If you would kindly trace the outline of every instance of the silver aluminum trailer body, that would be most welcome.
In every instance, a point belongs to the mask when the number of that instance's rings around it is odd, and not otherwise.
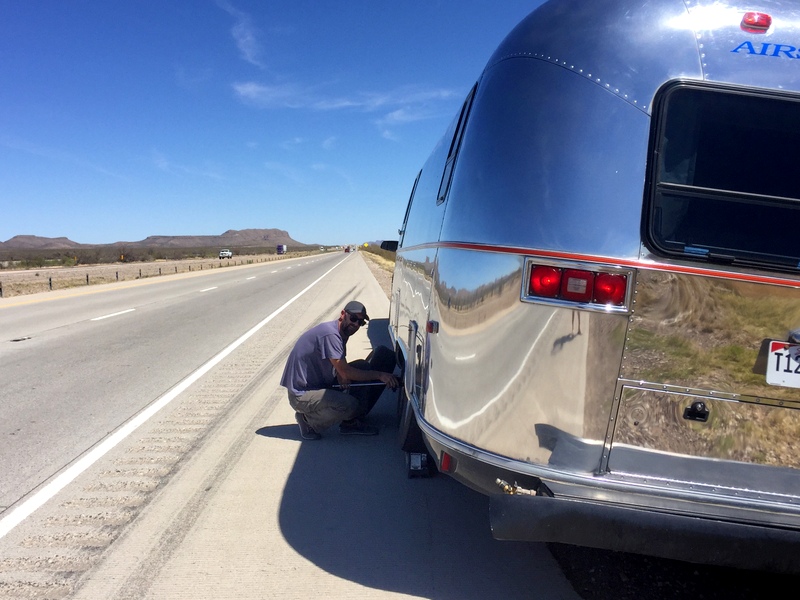
[[[499,539],[555,541],[692,560],[795,572],[800,564],[800,378],[796,329],[800,328],[800,182],[796,157],[800,134],[800,3],[772,0],[743,5],[704,1],[552,0],[539,7],[504,39],[414,184],[402,227],[391,296],[390,328],[406,377],[399,439],[406,450],[419,451],[422,440],[441,471],[490,496],[491,531]]]

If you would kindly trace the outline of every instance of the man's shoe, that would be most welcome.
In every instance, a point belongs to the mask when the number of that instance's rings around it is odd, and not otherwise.
[[[379,434],[379,428],[367,424],[362,421],[356,419],[351,421],[343,421],[339,426],[339,432],[343,435],[356,435],[373,436]]]
[[[305,416],[301,413],[296,412],[295,417],[299,427],[301,436],[305,440],[319,440],[322,436],[311,427],[308,423]]]

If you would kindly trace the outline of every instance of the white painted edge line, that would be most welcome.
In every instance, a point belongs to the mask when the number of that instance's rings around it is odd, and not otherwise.
[[[134,310],[136,309],[133,308],[129,309],[114,313],[90,319],[92,321],[97,321],[117,316],[131,312],[136,311]]]
[[[215,286],[211,287],[200,290],[201,293],[218,289],[218,286]]]
[[[179,383],[168,392],[153,402],[107,437],[35,494],[0,520],[0,540],[35,511],[56,495],[86,470],[198,380],[248,339],[316,285],[344,261],[340,261],[293,297],[206,363]]]

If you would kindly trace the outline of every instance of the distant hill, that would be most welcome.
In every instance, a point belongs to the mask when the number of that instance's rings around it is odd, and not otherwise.
[[[271,246],[281,244],[297,247],[306,245],[291,238],[287,231],[278,229],[247,229],[245,230],[229,230],[220,235],[180,236],[148,236],[145,240],[130,242],[117,242],[110,244],[83,244],[72,241],[65,237],[51,238],[29,235],[19,235],[0,243],[0,250],[43,250],[74,249],[122,246],[129,248],[184,248],[229,247],[234,246],[238,248]]]
[[[53,238],[49,238],[31,235],[18,235],[4,242],[0,242],[0,249],[66,249],[88,247],[72,241],[65,237]]]

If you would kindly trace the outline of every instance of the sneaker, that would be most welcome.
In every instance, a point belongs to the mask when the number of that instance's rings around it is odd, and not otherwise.
[[[311,427],[308,423],[305,416],[301,413],[296,412],[295,417],[299,427],[300,431],[301,437],[306,440],[319,440],[322,436]]]
[[[373,436],[379,434],[379,428],[367,424],[357,419],[350,421],[343,421],[339,426],[339,432],[343,435],[358,435]]]

